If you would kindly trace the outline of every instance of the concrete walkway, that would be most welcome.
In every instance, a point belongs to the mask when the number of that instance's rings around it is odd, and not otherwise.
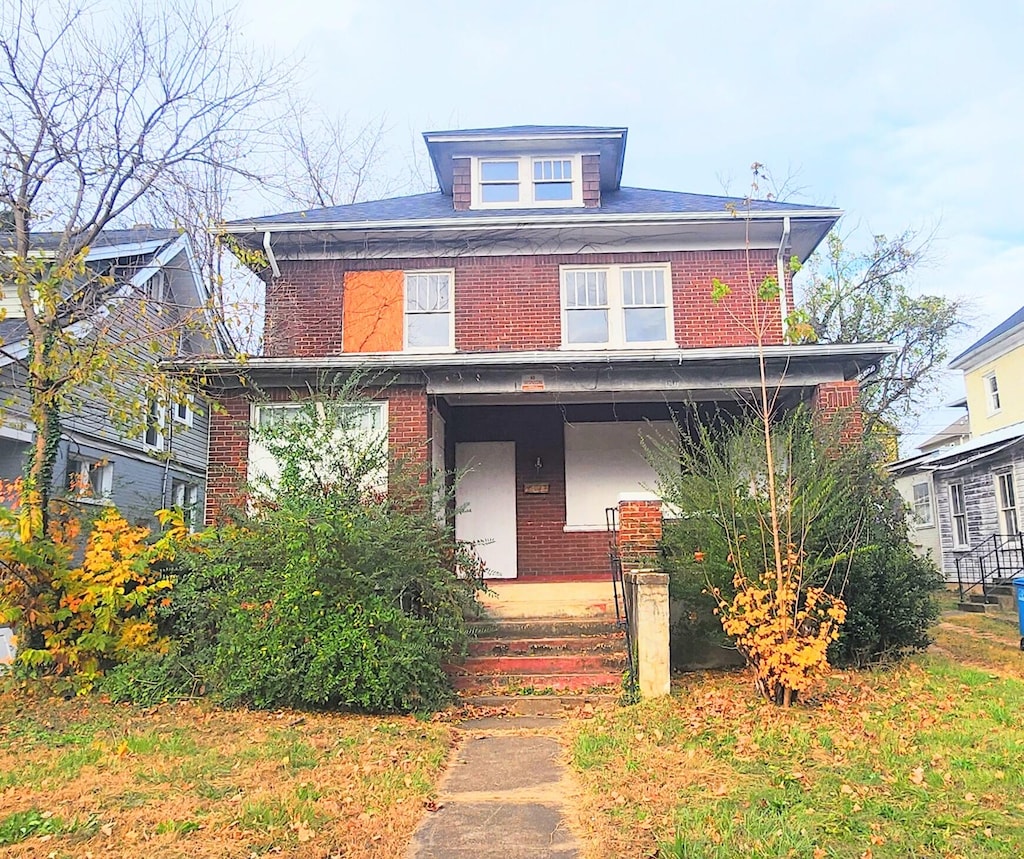
[[[462,737],[449,770],[440,785],[439,810],[428,814],[414,835],[409,855],[412,859],[578,859],[578,843],[566,824],[565,801],[573,789],[567,768],[559,759],[563,750],[556,734],[560,719],[544,716],[492,717],[470,720],[460,725]]]

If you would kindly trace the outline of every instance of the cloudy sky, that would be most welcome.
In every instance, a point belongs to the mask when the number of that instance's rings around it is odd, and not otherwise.
[[[326,111],[347,111],[354,122],[387,115],[394,169],[401,169],[420,130],[528,123],[622,125],[630,127],[624,184],[707,193],[746,193],[750,162],[763,161],[778,175],[796,173],[806,201],[840,206],[848,213],[845,228],[866,239],[872,233],[894,234],[909,228],[934,233],[930,263],[918,273],[918,288],[972,298],[975,327],[955,344],[957,350],[1024,304],[1024,116],[1024,3],[1019,0],[804,2],[546,0],[508,3],[485,0],[341,0],[283,3],[278,0],[249,0],[243,7],[247,37],[283,56],[302,57],[303,85]],[[922,421],[918,433],[931,434],[956,417],[956,412],[930,412]],[[957,374],[951,374],[948,391],[956,394]]]

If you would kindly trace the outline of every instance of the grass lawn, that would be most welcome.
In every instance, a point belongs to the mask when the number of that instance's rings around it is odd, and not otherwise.
[[[1024,850],[1024,659],[1015,625],[976,614],[944,616],[933,651],[892,670],[835,673],[821,698],[787,711],[759,702],[744,674],[692,675],[679,682],[672,698],[604,714],[571,728],[570,755],[582,788],[582,821],[592,857],[784,857],[880,859],[884,857],[1002,857],[1018,859]]]
[[[452,740],[450,727],[408,718],[371,718],[337,715],[222,711],[198,704],[167,705],[147,710],[101,704],[93,700],[28,702],[0,697],[0,854],[6,857],[244,857],[269,853],[286,856],[400,857],[444,766]]]

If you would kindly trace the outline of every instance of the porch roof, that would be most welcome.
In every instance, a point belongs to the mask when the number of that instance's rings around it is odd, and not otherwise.
[[[254,384],[263,387],[305,385],[332,374],[361,372],[371,378],[388,376],[388,382],[423,385],[429,393],[450,396],[514,396],[518,402],[525,396],[559,394],[579,397],[619,393],[672,393],[681,398],[708,399],[719,393],[749,389],[759,384],[759,352],[756,346],[689,349],[667,349],[638,351],[566,350],[508,352],[461,352],[441,354],[393,353],[357,353],[311,358],[281,357],[253,357],[245,360],[203,359],[176,362],[172,367],[176,371],[201,375],[205,386],[215,391],[251,390]],[[894,348],[884,343],[784,345],[763,347],[769,384],[786,388],[809,387],[825,382],[863,378]]]

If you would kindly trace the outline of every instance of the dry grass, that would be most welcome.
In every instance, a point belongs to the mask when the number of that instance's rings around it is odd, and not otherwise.
[[[672,698],[645,703],[575,726],[571,754],[582,787],[581,810],[588,857],[795,857],[869,859],[898,856],[1019,858],[1024,836],[1024,668],[1020,661],[1019,638],[974,620],[978,627],[939,628],[943,641],[955,639],[957,651],[973,668],[941,654],[924,655],[889,671],[837,672],[821,698],[786,711],[758,701],[744,673],[690,675],[677,684]]]
[[[197,704],[168,705],[148,710],[83,701],[66,702],[0,699],[0,843],[6,857],[248,857],[272,851],[282,856],[393,857],[402,853],[431,796],[453,740],[450,727],[406,718],[375,718],[339,715],[224,711]]]

